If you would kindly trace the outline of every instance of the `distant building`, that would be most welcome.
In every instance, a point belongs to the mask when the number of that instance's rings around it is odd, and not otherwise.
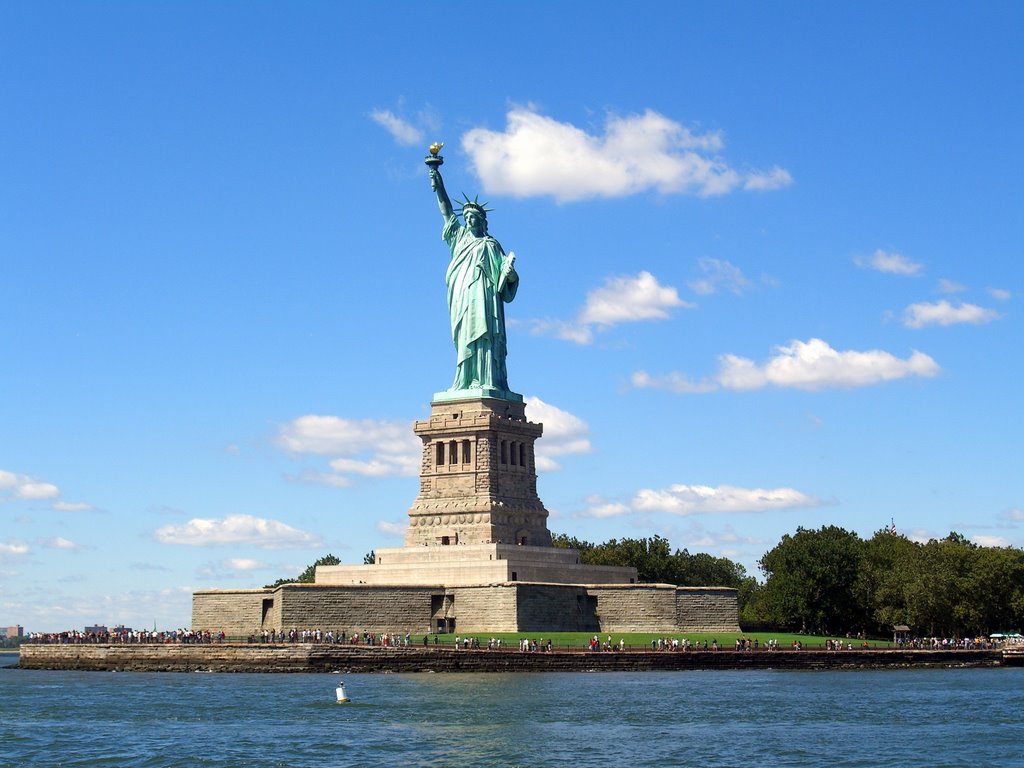
[[[104,634],[108,632],[107,626],[103,625],[96,625],[92,626],[86,626],[83,631],[87,634],[93,634],[97,635]]]
[[[24,634],[24,628],[19,625],[4,627],[4,637],[8,639],[21,638]]]

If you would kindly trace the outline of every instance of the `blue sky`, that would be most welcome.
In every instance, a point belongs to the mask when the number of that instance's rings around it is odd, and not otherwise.
[[[521,288],[509,308],[509,384],[528,398],[528,416],[545,424],[539,486],[553,530],[592,540],[662,534],[676,547],[733,557],[755,574],[758,557],[799,526],[840,525],[866,536],[894,520],[900,532],[922,541],[956,530],[988,546],[1024,545],[1022,366],[1024,103],[1024,11],[1019,4],[652,3],[633,9],[603,3],[431,4],[241,3],[6,3],[0,6],[0,622],[43,632],[94,623],[187,627],[194,588],[260,586],[332,552],[350,564],[375,547],[396,546],[417,489],[417,444],[410,427],[451,379],[454,357],[447,326],[441,222],[422,160],[431,141],[443,140],[447,188],[491,202],[490,231],[516,256]]]

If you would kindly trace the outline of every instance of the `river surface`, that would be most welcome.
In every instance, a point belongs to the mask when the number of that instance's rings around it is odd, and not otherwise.
[[[182,766],[191,767],[476,766],[756,766],[928,766],[1024,766],[1024,668],[855,671],[709,671],[622,673],[420,674],[344,675],[349,704],[334,702],[338,675],[66,672],[0,669],[0,766]],[[16,656],[0,653],[0,665],[15,662]]]

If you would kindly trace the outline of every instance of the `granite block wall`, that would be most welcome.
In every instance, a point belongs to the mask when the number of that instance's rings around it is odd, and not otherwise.
[[[344,630],[349,636],[354,632],[370,632],[423,633],[431,630],[432,595],[444,595],[444,590],[436,587],[360,586],[336,587],[292,584],[279,587],[281,609],[280,628],[330,629],[336,632]]]
[[[198,631],[223,632],[230,636],[244,636],[260,630],[264,604],[264,600],[273,600],[273,590],[218,590],[198,591],[193,594],[192,619],[192,629]]]
[[[737,593],[736,589],[708,587],[690,587],[677,589],[677,609],[676,622],[681,632],[739,632]]]
[[[596,631],[600,628],[595,612],[597,601],[583,587],[567,585],[522,584],[517,587],[517,615],[518,631],[529,632]]]
[[[350,585],[342,586],[291,584],[272,590],[219,590],[194,593],[192,629],[225,632],[228,636],[243,637],[268,629],[316,629],[351,632],[391,632],[420,634],[435,629],[439,618],[455,619],[457,632],[543,632],[568,631],[643,632],[733,632],[739,630],[736,589],[645,584],[631,585],[561,585],[518,582],[466,587]]]
[[[454,613],[457,619],[456,630],[462,632],[517,632],[518,611],[517,613],[516,585],[491,585],[475,587],[461,587],[449,589],[448,593],[454,596]]]

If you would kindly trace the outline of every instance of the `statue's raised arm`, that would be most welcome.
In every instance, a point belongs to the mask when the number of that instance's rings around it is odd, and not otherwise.
[[[431,188],[435,191],[441,215],[447,220],[453,213],[453,208],[449,197],[444,186],[443,180],[437,167],[431,167],[429,172],[431,183]]]

